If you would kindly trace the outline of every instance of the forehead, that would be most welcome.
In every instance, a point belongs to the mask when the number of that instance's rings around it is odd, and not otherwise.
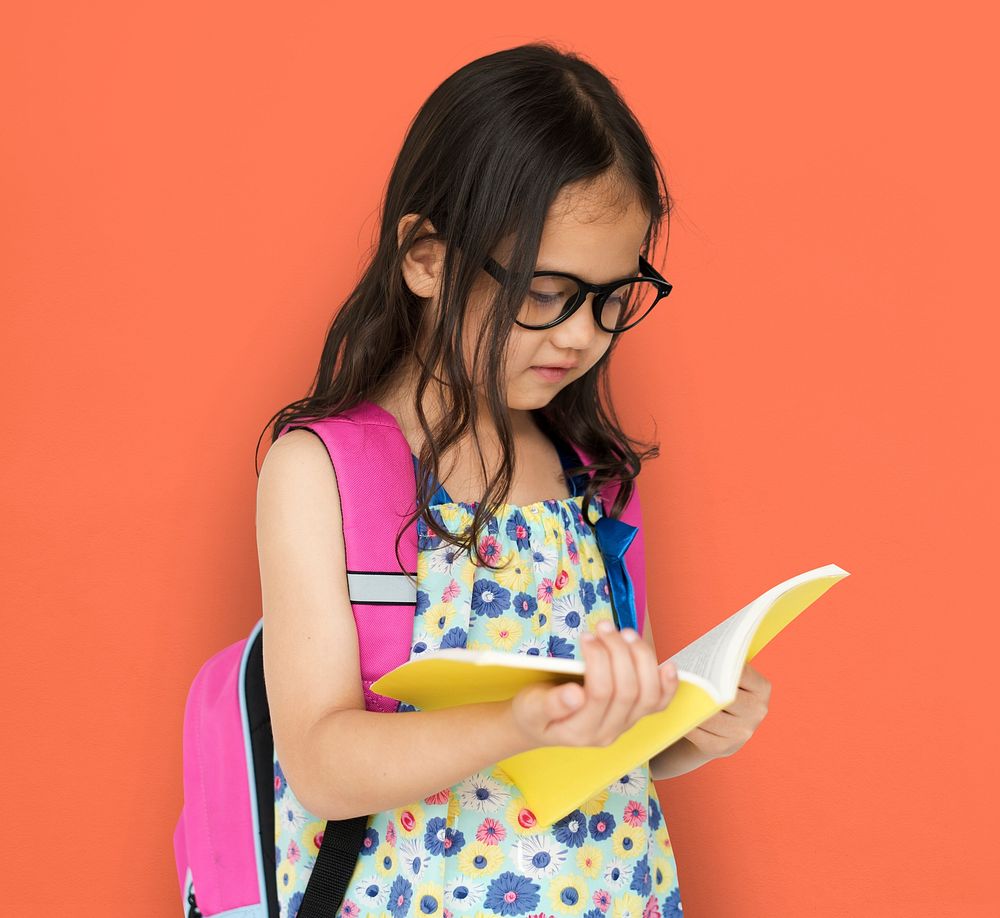
[[[606,181],[581,186],[565,188],[553,203],[546,218],[535,269],[571,273],[594,283],[602,283],[633,274],[637,271],[639,252],[648,230],[650,217],[631,192]]]

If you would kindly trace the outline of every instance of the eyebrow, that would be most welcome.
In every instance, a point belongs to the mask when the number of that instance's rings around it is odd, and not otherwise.
[[[634,265],[628,270],[622,273],[617,274],[604,283],[608,283],[622,278],[636,276],[640,275],[639,258],[637,254]],[[573,271],[569,271],[559,267],[550,267],[536,264],[534,271],[550,271],[562,274],[568,274],[579,277],[583,280],[589,280]],[[598,284],[595,280],[593,283]]]

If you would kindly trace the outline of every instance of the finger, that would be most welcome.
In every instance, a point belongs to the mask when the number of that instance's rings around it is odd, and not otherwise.
[[[658,672],[661,689],[663,693],[660,704],[660,709],[665,708],[673,698],[679,686],[679,679],[676,664],[669,660],[658,667]]]
[[[604,634],[600,637],[608,650],[614,682],[614,690],[606,715],[608,727],[617,736],[628,723],[629,715],[635,704],[639,686],[634,667],[633,656],[621,632],[615,630]]]
[[[612,698],[614,685],[609,654],[602,641],[594,634],[587,632],[581,636],[581,650],[585,663],[584,687],[586,695],[585,703],[580,709],[574,726],[588,736],[593,736],[607,715],[607,710]]]
[[[636,675],[638,686],[638,692],[636,702],[630,714],[630,718],[636,720],[660,708],[662,694],[657,662],[653,649],[644,641],[640,640],[637,635],[628,645],[633,657],[633,669]],[[622,633],[625,638],[633,631],[629,629]]]

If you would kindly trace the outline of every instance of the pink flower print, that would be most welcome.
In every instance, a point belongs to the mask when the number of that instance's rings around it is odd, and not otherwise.
[[[289,861],[293,863],[298,862],[301,857],[301,851],[295,840],[290,840],[288,845],[287,856]]]
[[[488,845],[496,845],[506,837],[506,830],[503,825],[496,820],[487,817],[477,829],[476,834],[477,840]]]
[[[661,918],[661,913],[658,901],[655,894],[651,894],[644,907],[643,912],[643,918]]]
[[[460,594],[460,587],[456,580],[452,579],[446,588],[442,591],[441,602],[449,602]]]
[[[562,589],[569,579],[569,573],[564,569],[562,569],[557,576],[554,585],[557,590]]]
[[[602,913],[607,911],[611,903],[611,897],[609,891],[601,889],[595,892],[593,896],[593,901],[595,905]]]
[[[424,797],[424,802],[431,805],[447,803],[451,793],[450,788],[446,788],[425,798]]]
[[[453,913],[448,908],[444,908],[443,911],[443,918],[453,918]]]
[[[496,567],[502,555],[501,545],[493,535],[489,535],[480,541],[480,553],[490,567]]]
[[[350,900],[346,900],[343,905],[340,915],[344,918],[356,918],[360,913],[360,909],[357,904]]]
[[[640,802],[632,800],[626,805],[623,816],[626,823],[633,827],[638,827],[646,820],[646,810]]]
[[[551,605],[553,600],[553,581],[548,578],[544,578],[540,583],[537,590],[536,596],[539,601],[545,602]]]
[[[573,537],[570,531],[566,529],[565,540],[570,560],[574,563],[579,563],[579,555],[576,542]]]
[[[385,837],[388,844],[394,844],[396,841],[396,832],[394,822],[390,819],[387,824]]]

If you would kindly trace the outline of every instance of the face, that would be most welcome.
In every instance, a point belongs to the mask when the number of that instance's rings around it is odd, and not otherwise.
[[[636,275],[641,247],[649,228],[649,214],[607,176],[587,183],[564,188],[549,208],[541,239],[535,269],[566,272],[596,284]],[[563,388],[585,374],[600,360],[610,346],[613,336],[600,328],[593,317],[592,293],[570,318],[549,329],[533,330],[514,325],[508,341],[506,382],[507,402],[516,425],[533,409],[543,407]],[[418,243],[404,259],[404,277],[415,294],[430,300],[431,310],[436,309],[441,253],[438,245]],[[480,312],[496,292],[496,281],[484,270],[473,289],[469,304],[464,345],[466,364],[471,368],[479,338]],[[541,374],[536,368],[558,365],[573,365],[565,374]],[[511,246],[508,242],[492,255],[502,265],[506,265]],[[400,240],[410,217],[400,222]]]
[[[543,231],[535,270],[559,271],[572,274],[592,283],[604,283],[637,274],[639,253],[649,227],[649,215],[634,201],[621,199],[614,187],[605,182],[563,190],[550,209]],[[512,411],[527,411],[546,405],[559,390],[585,374],[600,360],[610,346],[613,336],[600,328],[594,319],[591,294],[570,318],[549,329],[533,330],[515,326],[511,331],[507,355],[507,402]],[[557,365],[574,365],[563,374],[540,373],[536,368]],[[495,258],[502,265],[506,263],[505,250]],[[497,283],[487,275],[488,283]]]

